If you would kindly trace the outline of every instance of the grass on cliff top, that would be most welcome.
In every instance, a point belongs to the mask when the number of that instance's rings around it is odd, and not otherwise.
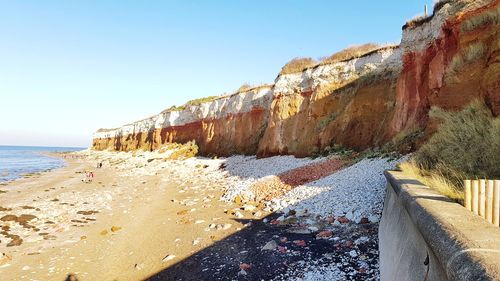
[[[189,106],[193,106],[208,102],[210,102],[219,98],[221,97],[219,96],[207,96],[209,97],[205,97],[197,99],[190,100],[183,105],[179,106],[176,106],[174,105],[162,112],[176,111],[180,111],[185,109]]]
[[[419,26],[431,20],[437,12],[447,4],[453,3],[456,0],[440,0],[435,3],[433,9],[433,13],[430,15],[424,16],[426,15],[421,15],[417,16],[410,20],[405,23],[402,28],[404,30],[408,28],[414,28]]]
[[[273,86],[272,84],[263,84],[256,86],[252,86],[246,83],[245,83],[239,87],[234,94],[224,94],[220,96],[210,96],[197,99],[190,100],[184,104],[180,106],[178,106],[174,105],[167,109],[162,112],[180,111],[185,109],[189,106],[194,106],[199,105],[203,103],[214,101],[214,100],[226,97],[243,92],[245,92],[253,90],[258,90],[262,88],[269,88]]]
[[[298,57],[293,59],[283,66],[281,71],[280,71],[279,75],[289,74],[301,72],[309,68],[311,68],[319,64],[318,63],[317,61],[311,58],[307,57]]]
[[[236,93],[244,92],[249,90],[253,88],[250,84],[246,83],[242,84],[237,90]]]
[[[297,73],[316,66],[330,64],[338,62],[350,60],[356,58],[362,57],[375,51],[388,46],[383,46],[373,43],[367,43],[362,45],[352,46],[335,53],[328,57],[322,58],[319,62],[309,57],[298,57],[293,59],[283,66],[280,75],[286,74]]]
[[[377,44],[373,43],[367,43],[362,45],[349,47],[331,55],[331,56],[325,58],[321,61],[321,65],[350,60],[352,59],[361,57],[372,52],[381,48],[381,46]]]
[[[476,100],[458,112],[445,111],[434,106],[429,113],[430,117],[441,121],[439,128],[429,140],[414,154],[413,161],[401,166],[402,170],[418,175],[424,183],[453,199],[460,200],[463,196],[463,180],[483,178],[490,179],[498,179],[500,175],[500,118],[492,116],[490,109],[481,101]]]

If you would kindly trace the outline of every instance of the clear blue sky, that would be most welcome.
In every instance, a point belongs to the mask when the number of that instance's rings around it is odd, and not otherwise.
[[[283,65],[292,58],[298,56],[323,57],[351,45],[369,42],[386,43],[399,43],[401,36],[401,27],[407,19],[422,13],[424,4],[432,5],[432,0],[348,1],[273,1],[269,0],[255,1],[116,1],[94,0],[78,1],[0,0],[0,144],[75,146],[89,146],[92,132],[102,127],[114,127],[155,114],[174,104],[179,105],[190,99],[233,91],[244,83],[255,84],[272,82]]]

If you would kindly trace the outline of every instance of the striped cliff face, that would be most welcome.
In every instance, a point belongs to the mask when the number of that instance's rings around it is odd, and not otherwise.
[[[195,140],[202,154],[228,155],[233,154],[257,154],[261,156],[280,154],[291,154],[304,157],[335,144],[360,149],[382,146],[396,135],[419,128],[424,130],[427,135],[431,134],[436,125],[426,115],[433,105],[449,109],[459,109],[475,98],[484,99],[497,116],[500,112],[500,54],[499,1],[477,1],[461,0],[443,5],[431,18],[417,25],[405,28],[400,46],[385,47],[354,59],[316,66],[297,73],[279,75],[272,87],[263,87],[220,98],[194,106],[189,106],[180,111],[163,112],[152,117],[115,129],[98,131],[94,134],[93,148],[100,150],[106,149],[126,151],[138,149],[156,149],[168,142],[184,142]]]
[[[137,149],[152,150],[159,148],[163,144],[169,142],[177,142],[181,143],[193,140],[198,144],[202,153],[226,155],[236,153],[255,154],[259,138],[267,124],[267,120],[270,104],[270,87],[263,87],[210,101],[199,105],[189,106],[180,111],[166,111],[146,119],[129,124],[116,129],[108,130],[100,130],[93,135],[93,148],[100,150],[106,149],[128,151]]]
[[[403,69],[397,81],[397,92],[394,116],[391,122],[391,129],[392,135],[414,126],[428,127],[427,113],[431,106],[436,106],[448,109],[457,110],[475,99],[484,99],[495,115],[500,114],[500,28],[498,24],[500,20],[500,1],[458,1],[453,5],[447,4],[436,13],[432,20],[421,25],[404,31],[401,46],[403,50]],[[460,3],[461,10],[457,10]]]

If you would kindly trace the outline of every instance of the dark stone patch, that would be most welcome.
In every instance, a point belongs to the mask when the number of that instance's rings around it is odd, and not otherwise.
[[[270,280],[291,272],[299,275],[306,270],[304,264],[311,264],[329,266],[340,263],[339,270],[347,273],[356,272],[352,275],[347,274],[345,280],[370,280],[374,279],[373,272],[378,272],[378,253],[377,224],[357,224],[351,223],[340,226],[327,226],[334,234],[329,238],[316,238],[317,233],[290,233],[288,229],[297,225],[274,225],[257,220],[252,221],[252,225],[223,239],[185,259],[154,275],[147,280]],[[275,241],[278,247],[273,250],[261,250],[269,241]],[[368,237],[369,241],[363,244],[356,245],[352,242],[363,236]],[[251,266],[244,275],[240,275],[241,269],[239,264],[247,264]],[[368,268],[361,270],[358,256],[362,258]],[[358,257],[352,257],[348,253],[353,250],[357,251]],[[279,217],[276,215],[272,215],[267,219]],[[244,223],[249,222],[243,219]]]
[[[99,211],[89,210],[87,211],[78,211],[77,214],[86,215],[91,215],[99,213]]]

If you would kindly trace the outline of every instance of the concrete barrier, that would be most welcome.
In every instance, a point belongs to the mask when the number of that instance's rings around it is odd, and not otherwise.
[[[402,172],[387,171],[385,174],[388,181],[383,213],[379,231],[380,271],[382,281],[393,280],[401,281],[406,280],[432,281],[437,280],[500,280],[500,228],[493,226],[488,222],[414,179],[406,177]]]

